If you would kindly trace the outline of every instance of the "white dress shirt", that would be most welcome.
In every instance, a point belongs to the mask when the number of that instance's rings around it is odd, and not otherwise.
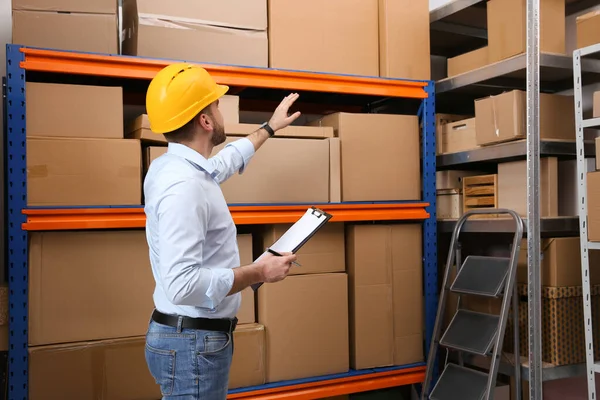
[[[167,153],[152,161],[144,182],[146,233],[150,254],[150,261],[156,285],[153,297],[156,309],[167,314],[212,318],[233,318],[237,313],[241,300],[240,293],[227,297],[234,280],[233,268],[241,266],[236,236],[237,230],[219,185],[237,172],[242,173],[254,153],[254,144],[245,138],[230,143],[208,160],[194,150],[181,144],[169,143]]]

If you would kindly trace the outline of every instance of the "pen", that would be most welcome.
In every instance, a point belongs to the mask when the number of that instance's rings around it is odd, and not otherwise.
[[[283,255],[279,253],[269,248],[268,247],[267,251],[272,254],[276,256],[281,256]],[[301,265],[295,261],[291,263],[295,265],[301,268]]]

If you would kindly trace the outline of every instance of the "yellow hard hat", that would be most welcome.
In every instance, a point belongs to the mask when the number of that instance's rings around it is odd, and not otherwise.
[[[178,63],[169,65],[158,72],[149,85],[146,96],[146,108],[151,130],[155,133],[163,134],[179,129],[194,118],[200,111],[224,95],[229,90],[228,86],[218,85],[204,68],[186,63]]]

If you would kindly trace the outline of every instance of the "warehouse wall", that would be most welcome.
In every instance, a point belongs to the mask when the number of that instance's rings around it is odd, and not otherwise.
[[[12,39],[11,29],[12,25],[11,12],[11,0],[0,0],[0,77],[6,76],[6,65],[5,60],[6,44],[11,43]],[[0,210],[4,209],[4,163],[3,156],[4,152],[3,148],[4,142],[3,139],[0,143]],[[4,229],[0,229],[0,282],[4,281],[5,273],[5,258],[4,243],[5,238]],[[2,106],[0,109],[0,126],[3,126],[4,111]],[[4,213],[0,212],[0,226],[5,228]]]

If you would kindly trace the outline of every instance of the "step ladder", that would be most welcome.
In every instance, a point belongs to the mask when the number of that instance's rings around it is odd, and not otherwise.
[[[429,350],[426,375],[421,396],[421,400],[483,400],[493,399],[511,301],[513,305],[514,343],[514,359],[519,361],[518,312],[518,299],[515,282],[520,245],[523,237],[523,221],[514,211],[505,209],[468,210],[457,222],[452,235],[449,253],[447,259],[431,346]],[[509,215],[514,223],[514,234],[509,257],[468,256],[461,264],[460,243],[459,238],[462,229],[469,218],[474,216],[483,217],[494,214]],[[503,298],[500,314],[496,315],[466,310],[461,308],[460,295],[478,296],[484,298]],[[433,382],[437,363],[438,350],[440,346],[449,351],[458,352],[458,363],[447,362],[437,382]],[[445,332],[441,332],[449,292],[459,295],[457,310]],[[483,371],[468,366],[462,361],[465,355],[483,356],[491,360],[489,371]],[[514,367],[516,400],[520,398],[520,363],[515,363]],[[456,276],[453,280],[449,279],[454,265],[458,266]]]
[[[600,129],[600,117],[584,119],[583,112],[584,103],[583,88],[582,63],[596,61],[600,56],[600,43],[590,46],[575,50],[573,56],[574,95],[575,109],[576,139],[577,160],[578,200],[577,204],[579,213],[581,264],[582,274],[582,300],[583,304],[586,359],[586,376],[589,400],[597,400],[596,391],[596,373],[600,373],[600,363],[595,362],[595,358],[593,324],[600,323],[594,320],[592,312],[592,303],[589,262],[589,251],[600,251],[600,242],[590,242],[588,236],[588,206],[591,202],[587,197],[587,176],[588,170],[586,157],[590,157],[594,154],[586,154],[586,147],[584,129]],[[600,157],[597,153],[595,157]]]

